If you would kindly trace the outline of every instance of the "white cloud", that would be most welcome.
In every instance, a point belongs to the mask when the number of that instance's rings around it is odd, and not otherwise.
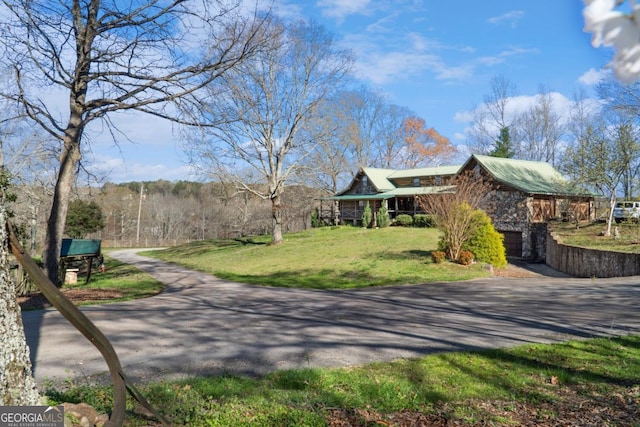
[[[273,11],[280,17],[286,19],[291,19],[293,20],[302,19],[306,18],[305,17],[304,11],[300,4],[296,4],[289,0],[277,0],[273,2]],[[253,4],[253,1],[249,1],[249,4]]]
[[[518,47],[512,47],[508,49],[501,52],[496,55],[490,56],[484,56],[477,59],[478,63],[489,66],[492,66],[504,63],[508,58],[514,56],[519,55],[534,54],[539,53],[539,50],[534,48],[527,49]]]
[[[321,9],[324,16],[335,18],[342,20],[348,15],[363,13],[367,11],[371,2],[370,0],[320,0],[317,2],[317,6]]]
[[[466,140],[466,136],[465,134],[460,132],[455,132],[453,136],[453,140],[459,141],[463,141]]]
[[[600,82],[604,77],[607,71],[603,70],[595,70],[593,67],[586,72],[578,78],[579,82],[588,86],[593,86]]]
[[[466,111],[456,112],[454,116],[454,121],[460,123],[468,123],[472,121],[474,117],[474,113],[471,109]]]
[[[196,180],[199,176],[197,172],[192,166],[175,163],[177,164],[155,163],[143,163],[137,160],[128,160],[121,157],[113,157],[106,155],[97,155],[90,170],[98,176],[105,176],[107,181],[117,183],[136,181],[153,181],[162,179],[167,181],[188,180]]]
[[[509,25],[514,29],[517,25],[518,21],[525,15],[524,11],[514,10],[515,11],[510,11],[501,15],[489,18],[487,21],[491,24],[497,25],[504,24]]]

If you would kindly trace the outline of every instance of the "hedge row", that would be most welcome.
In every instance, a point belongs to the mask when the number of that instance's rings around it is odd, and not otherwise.
[[[417,214],[413,216],[406,214],[399,214],[395,219],[394,223],[396,226],[415,227],[419,227],[423,228],[434,227],[435,223],[432,216],[427,214]]]

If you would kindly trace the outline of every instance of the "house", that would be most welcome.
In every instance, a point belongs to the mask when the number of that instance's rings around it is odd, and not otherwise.
[[[550,220],[576,218],[582,220],[594,218],[594,196],[575,191],[558,171],[549,164],[544,162],[509,159],[473,154],[463,165],[401,170],[370,168],[360,169],[346,190],[324,200],[335,204],[332,209],[320,211],[333,215],[333,219],[341,223],[358,223],[367,201],[375,213],[384,203],[392,219],[398,215],[423,213],[417,199],[423,195],[456,190],[449,183],[452,178],[464,173],[470,173],[490,183],[491,189],[481,207],[492,219],[495,228],[504,235],[507,255],[538,260],[544,259],[546,243],[546,225]]]
[[[321,202],[328,201],[330,206],[325,209],[326,203],[321,208],[321,216],[326,220],[333,222],[356,224],[360,222],[367,201],[374,213],[384,204],[388,210],[389,214],[392,219],[401,214],[410,214],[423,213],[417,202],[417,198],[422,195],[452,188],[446,185],[447,181],[454,177],[461,166],[442,166],[438,167],[399,170],[364,167],[359,170],[351,182],[347,189],[331,197],[324,198]],[[330,204],[337,203],[337,208]]]
[[[504,235],[507,255],[537,260],[544,260],[546,249],[547,223],[552,220],[591,220],[595,218],[594,195],[577,190],[555,169],[550,164],[543,162],[510,159],[479,155],[473,155],[463,164],[458,173],[471,173],[492,184],[492,191],[487,196],[481,208],[491,217],[495,229]]]

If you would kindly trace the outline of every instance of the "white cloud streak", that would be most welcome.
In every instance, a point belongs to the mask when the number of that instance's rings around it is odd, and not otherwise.
[[[324,16],[325,16],[342,20],[349,15],[366,13],[370,5],[371,1],[369,0],[320,0],[317,2],[317,6],[321,9]]]
[[[507,25],[513,28],[517,26],[518,21],[520,21],[525,15],[524,11],[517,10],[513,10],[505,13],[501,15],[489,18],[487,22],[494,25]]]

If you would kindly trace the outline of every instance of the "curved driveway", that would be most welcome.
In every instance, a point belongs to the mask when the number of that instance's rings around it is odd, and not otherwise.
[[[167,285],[165,293],[142,300],[82,308],[111,340],[127,373],[138,381],[222,373],[257,375],[282,368],[341,366],[423,355],[431,352],[509,346],[533,342],[550,342],[598,336],[611,336],[640,333],[640,277],[605,279],[579,279],[542,276],[517,279],[491,278],[464,282],[331,291],[320,291],[262,287],[233,283],[135,254],[135,250],[121,250],[109,255],[137,266]],[[27,340],[32,350],[36,380],[71,381],[105,372],[107,368],[99,352],[55,310],[23,312]]]

